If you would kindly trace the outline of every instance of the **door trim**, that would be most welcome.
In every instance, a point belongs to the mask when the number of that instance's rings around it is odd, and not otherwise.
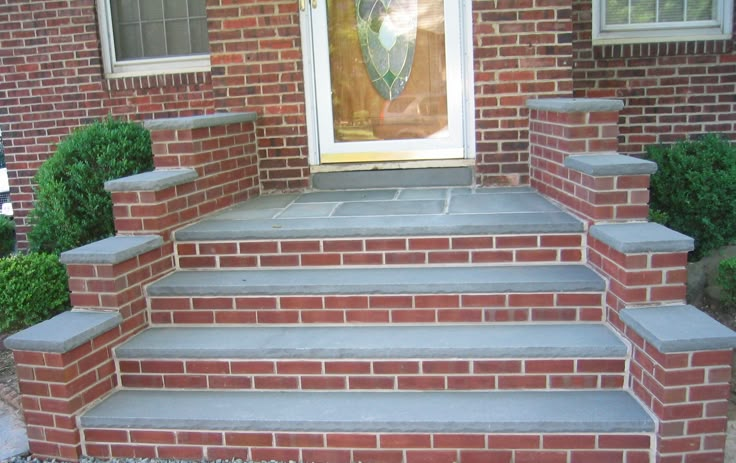
[[[455,154],[454,159],[469,159],[474,160],[476,155],[475,136],[475,118],[472,35],[472,7],[471,2],[453,0],[444,0],[453,3],[457,1],[459,18],[460,42],[461,56],[459,60],[461,64],[460,77],[463,87],[461,102],[463,109],[463,155],[459,158]],[[305,95],[308,148],[308,160],[310,166],[317,166],[325,164],[326,159],[321,159],[317,123],[316,84],[314,51],[310,2],[306,2],[306,8],[300,11],[300,20],[303,58],[304,90]],[[398,159],[384,160],[377,158],[371,153],[354,153],[340,162],[354,163],[397,162],[405,163]],[[451,159],[438,152],[436,156],[430,159]]]

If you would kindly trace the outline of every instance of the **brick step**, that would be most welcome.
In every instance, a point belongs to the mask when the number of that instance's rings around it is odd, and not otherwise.
[[[262,267],[340,266],[401,265],[529,263],[578,263],[583,260],[582,233],[518,234],[432,236],[311,239],[223,240],[180,242],[176,244],[177,260],[180,268],[193,269],[221,268],[226,269]]]
[[[150,285],[148,291],[154,324],[185,323],[372,323],[518,321],[602,321],[602,294],[606,285],[599,275],[583,265],[560,264],[555,265],[403,267],[280,269],[188,271],[178,271]]]
[[[318,463],[343,463],[351,461],[392,463],[447,462],[485,462],[560,461],[576,463],[599,461],[622,463],[649,462],[655,424],[642,406],[625,391],[369,392],[235,391],[176,391],[120,390],[90,409],[80,419],[84,445],[83,454],[95,457],[145,457],[199,459],[239,458],[256,460],[307,461]]]
[[[151,328],[116,349],[121,386],[139,388],[285,389],[422,389],[504,389],[623,388],[628,347],[603,324],[529,325],[477,325],[241,327]]]

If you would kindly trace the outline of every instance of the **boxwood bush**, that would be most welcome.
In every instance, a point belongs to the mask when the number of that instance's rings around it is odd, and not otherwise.
[[[70,307],[67,277],[64,265],[60,263],[58,256],[54,254],[40,253],[20,254],[0,259],[0,332],[17,330],[30,326],[68,309]]]
[[[736,240],[736,147],[725,138],[710,134],[698,140],[684,141],[671,146],[655,146],[648,149],[649,158],[658,164],[658,170],[651,178],[651,219],[692,237],[695,241],[695,249],[689,256],[690,260],[697,260],[714,250]]]
[[[14,252],[15,248],[15,225],[13,220],[5,216],[0,215],[0,257],[4,257]]]
[[[54,155],[42,165],[35,176],[36,190],[36,203],[30,215],[31,230],[28,236],[32,250],[59,253],[113,235],[114,229],[111,195],[104,190],[104,182],[153,169],[150,133],[138,124],[109,118],[77,130],[59,144]]]
[[[720,260],[718,272],[718,283],[721,287],[721,292],[722,302],[724,303],[732,309],[736,308],[736,257]]]

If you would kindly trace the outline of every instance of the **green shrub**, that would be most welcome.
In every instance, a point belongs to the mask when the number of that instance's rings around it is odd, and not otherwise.
[[[721,287],[722,302],[732,307],[736,307],[736,257],[725,259],[719,263],[718,276],[718,283]]]
[[[658,171],[651,177],[651,199],[652,217],[667,226],[694,238],[695,242],[695,249],[689,256],[691,260],[696,260],[706,255],[713,250],[733,242],[736,238],[736,148],[726,139],[713,135],[707,135],[696,141],[684,141],[668,147],[661,146],[649,147],[648,152],[651,160],[658,164]]]
[[[58,256],[53,254],[37,253],[17,255],[0,259],[0,332],[21,329],[43,321],[65,310],[70,307],[67,277],[64,265],[60,263]]]
[[[15,225],[13,220],[5,216],[0,215],[0,257],[4,257],[14,252],[15,248]]]
[[[32,250],[59,253],[113,235],[114,229],[111,195],[104,190],[104,182],[110,180],[146,171],[153,170],[150,133],[138,124],[116,120],[109,118],[77,130],[59,144],[54,155],[43,164],[36,175],[36,203],[30,215],[30,222],[33,227],[28,236]]]

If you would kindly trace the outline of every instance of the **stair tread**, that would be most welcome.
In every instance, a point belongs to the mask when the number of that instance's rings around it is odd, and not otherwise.
[[[81,426],[88,428],[120,428],[311,432],[388,432],[493,433],[572,432],[641,433],[654,431],[654,423],[642,406],[625,391],[502,391],[480,392],[392,392],[214,391],[179,391],[119,390],[81,416]]]
[[[521,293],[534,292],[596,292],[605,290],[605,282],[598,274],[583,265],[527,265],[507,266],[409,267],[342,268],[308,268],[229,270],[177,271],[148,286],[149,296],[258,295],[399,294]]]
[[[410,236],[473,235],[542,233],[580,233],[584,231],[583,223],[529,188],[429,188],[307,192],[300,195],[278,195],[255,198],[177,231],[176,241],[255,239],[287,239]]]
[[[328,359],[475,358],[621,358],[627,354],[627,347],[609,328],[601,324],[564,324],[479,325],[377,326],[217,327],[157,327],[146,330],[116,349],[116,356],[121,359],[151,358],[164,359],[218,359]]]

